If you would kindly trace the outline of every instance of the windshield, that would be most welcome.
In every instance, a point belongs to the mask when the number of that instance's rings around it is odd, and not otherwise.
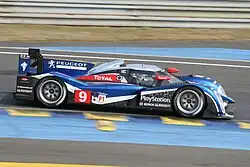
[[[176,83],[181,82],[183,81],[174,76],[164,70],[160,70],[162,71],[158,71],[156,72],[160,75],[167,76],[171,78],[172,79],[167,82],[169,83]]]
[[[100,64],[95,66],[95,67],[88,71],[89,72],[85,75],[91,75],[97,73],[104,72],[102,71],[107,71],[108,69],[111,70],[116,68],[119,67],[124,64],[124,60],[118,60],[120,59],[116,60],[115,60],[103,63]]]

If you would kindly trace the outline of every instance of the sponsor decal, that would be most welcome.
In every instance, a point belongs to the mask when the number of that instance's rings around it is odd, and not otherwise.
[[[17,86],[17,88],[23,89],[27,89],[32,90],[33,88],[34,87],[22,86]]]
[[[77,90],[75,91],[75,95],[74,99],[75,103],[81,103],[90,104],[91,102],[91,91]]]
[[[102,74],[100,75],[94,75],[94,80],[101,81],[110,81],[113,82],[111,81],[115,82],[119,81],[120,82],[123,78],[123,77],[117,74]]]
[[[49,67],[47,68],[55,68],[55,61],[54,60],[50,60],[48,63]]]
[[[94,94],[92,97],[92,103],[97,104],[104,104],[106,100],[107,96],[107,94],[98,92],[99,93]]]
[[[141,96],[139,104],[140,106],[157,107],[164,107],[166,108],[171,107],[171,102],[172,92],[162,92],[160,93],[156,93],[152,94],[144,95]]]
[[[123,77],[116,74],[100,74],[102,75],[98,75],[82,76],[81,76],[76,79],[83,81],[99,81],[114,82],[122,82],[120,81],[124,78]]]
[[[156,107],[163,107],[168,108],[172,106],[169,104],[159,104],[155,103],[157,104],[149,103],[144,103],[140,102],[141,107],[142,106],[146,106],[151,107],[149,106]]]
[[[21,93],[32,93],[32,90],[22,89],[16,89],[16,92]]]
[[[98,96],[98,102],[103,103],[105,102],[106,96],[107,95],[103,94],[105,95],[101,94],[99,95]]]
[[[78,62],[69,61],[55,60],[49,60],[48,63],[48,68],[53,68],[66,69],[81,70],[87,70],[87,65],[86,63]]]
[[[30,60],[25,60],[20,58],[18,64],[18,73],[20,74],[24,74],[28,71],[30,70],[29,63],[30,65]]]
[[[30,56],[28,55],[21,54],[20,57],[20,59],[30,59]]]
[[[23,73],[26,69],[28,65],[26,62],[24,62],[20,65],[22,68]]]
[[[151,103],[156,103],[154,102],[161,103],[170,103],[171,102],[169,98],[160,97],[150,96],[151,97],[147,96],[141,96],[141,101],[143,101]]]
[[[17,85],[16,88],[16,92],[19,93],[32,93],[33,91],[33,87],[29,86],[23,86]]]
[[[112,76],[106,76],[102,75],[104,76],[100,75],[94,75],[94,80],[105,81],[113,81],[113,80]]]
[[[123,78],[124,77],[119,75],[115,78],[118,80],[122,80]]]

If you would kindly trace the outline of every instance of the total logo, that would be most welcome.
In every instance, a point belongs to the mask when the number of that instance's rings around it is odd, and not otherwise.
[[[66,69],[81,70],[87,70],[87,65],[88,64],[79,62],[67,61],[63,61],[49,60],[48,63],[48,68],[53,68]]]
[[[106,76],[94,75],[94,80],[107,81],[113,81],[111,76]]]

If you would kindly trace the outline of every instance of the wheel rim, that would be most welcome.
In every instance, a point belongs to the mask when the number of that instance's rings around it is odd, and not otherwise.
[[[199,94],[196,92],[192,90],[184,90],[178,95],[177,102],[177,106],[180,111],[185,114],[190,115],[195,115],[199,113],[202,110],[204,102],[203,98],[200,98]]]
[[[52,80],[48,80],[48,81],[43,82],[40,87],[39,92],[39,94],[43,102],[44,101],[45,103],[52,104],[57,103],[62,99],[63,95],[63,88],[60,83],[59,83],[56,81]]]

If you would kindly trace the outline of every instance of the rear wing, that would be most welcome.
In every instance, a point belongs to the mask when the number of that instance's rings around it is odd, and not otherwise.
[[[43,57],[40,52],[40,49],[29,49],[28,51],[28,55],[23,54],[19,55],[18,68],[18,73],[21,74],[36,74],[43,73]]]
[[[44,58],[42,54],[40,53],[40,49],[37,49],[29,48],[28,53],[28,55],[23,54],[19,55],[18,68],[18,73],[22,75],[30,75],[41,74],[51,72],[59,72],[67,75],[74,76],[81,76],[85,74],[96,65],[92,62],[84,62],[80,61],[70,60],[69,61],[67,57],[64,57],[64,59],[56,59]]]

